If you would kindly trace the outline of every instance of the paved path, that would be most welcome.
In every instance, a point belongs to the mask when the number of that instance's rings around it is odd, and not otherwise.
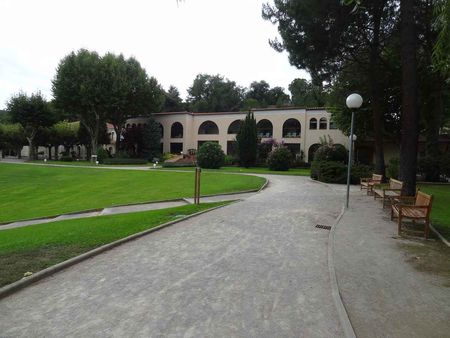
[[[315,228],[315,224],[331,224],[340,211],[343,199],[327,186],[302,177],[282,176],[271,176],[271,182],[266,190],[243,201],[182,222],[116,248],[54,275],[0,301],[0,337],[28,336],[39,337],[64,336],[171,337],[343,337],[332,298],[327,262],[328,231]]]
[[[357,336],[362,337],[404,337],[409,338],[418,337],[450,337],[450,249],[438,240],[426,240],[409,237],[398,237],[396,223],[391,221],[387,210],[383,210],[379,201],[375,202],[372,197],[358,191],[351,195],[351,207],[344,215],[336,228],[335,237],[335,265],[338,283],[343,301]]]

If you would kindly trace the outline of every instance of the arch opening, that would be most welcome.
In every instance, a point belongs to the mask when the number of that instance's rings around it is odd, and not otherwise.
[[[232,122],[228,128],[228,134],[237,134],[239,132],[240,126],[242,121],[240,120],[236,120]]]
[[[258,137],[263,138],[271,138],[273,135],[273,127],[272,123],[269,120],[265,119],[261,119],[257,124],[257,131]]]
[[[301,126],[300,122],[296,119],[291,118],[291,119],[286,120],[283,125],[283,138],[296,138],[300,137],[301,133]]]
[[[200,126],[198,132],[198,134],[203,134],[201,135],[208,134],[219,134],[219,129],[217,125],[217,124],[212,121],[204,121]]]
[[[171,129],[171,138],[183,138],[183,126],[180,122],[176,122],[172,124]]]

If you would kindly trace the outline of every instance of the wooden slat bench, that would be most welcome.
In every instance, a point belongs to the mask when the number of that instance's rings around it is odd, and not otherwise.
[[[373,174],[372,177],[366,178],[360,178],[360,190],[366,189],[367,191],[368,196],[372,191],[373,186],[377,184],[381,184],[382,183],[383,175]]]
[[[374,195],[374,199],[381,198],[383,203],[383,208],[387,205],[392,203],[392,199],[397,197],[402,196],[403,186],[403,182],[395,179],[390,178],[389,183],[388,187],[381,185],[374,185],[372,189]]]
[[[396,198],[394,202],[391,206],[391,220],[394,220],[394,218],[398,218],[398,234],[400,235],[402,223],[403,219],[409,219],[413,221],[419,220],[424,221],[425,227],[424,231],[426,240],[429,235],[429,220],[431,212],[433,197],[432,195],[425,194],[425,193],[418,191],[415,197],[410,197],[404,196]]]

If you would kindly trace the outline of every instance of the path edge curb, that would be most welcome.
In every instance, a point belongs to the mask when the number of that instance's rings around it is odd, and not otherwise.
[[[330,280],[332,291],[332,297],[338,314],[338,318],[340,323],[342,327],[346,338],[357,338],[347,312],[344,305],[339,289],[335,267],[334,262],[335,231],[337,226],[340,222],[346,210],[344,204],[339,215],[336,219],[330,231],[328,241],[328,266],[329,270]]]
[[[239,199],[234,201],[211,208],[168,222],[161,224],[157,226],[115,241],[96,248],[89,251],[47,268],[36,273],[30,276],[0,288],[0,300],[36,282],[52,275],[58,272],[76,264],[98,255],[104,252],[126,243],[134,240],[167,227],[211,211],[239,202]]]
[[[450,243],[432,224],[430,224],[430,228],[438,237],[447,247],[450,247]]]

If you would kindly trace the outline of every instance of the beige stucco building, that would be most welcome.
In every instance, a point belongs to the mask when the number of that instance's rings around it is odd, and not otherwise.
[[[330,136],[334,143],[342,144],[347,147],[348,139],[341,131],[336,128],[331,120],[331,114],[322,108],[269,108],[253,110],[254,116],[257,122],[258,134],[262,141],[273,139],[285,145],[295,154],[303,153],[305,161],[310,161],[312,154],[320,143],[320,138]],[[234,144],[240,121],[245,119],[246,112],[219,112],[203,113],[181,112],[154,113],[155,120],[160,124],[163,136],[161,142],[163,152],[180,153],[186,153],[191,149],[197,149],[203,142],[210,141],[218,142],[226,154],[232,154],[234,150]],[[146,123],[146,118],[134,118],[127,121],[127,127],[138,126]]]

